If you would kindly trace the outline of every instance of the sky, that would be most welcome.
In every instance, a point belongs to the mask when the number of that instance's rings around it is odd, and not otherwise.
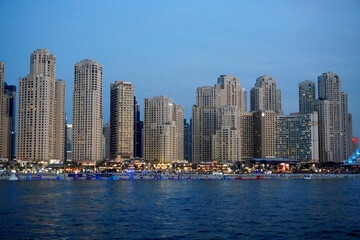
[[[359,69],[360,65],[360,0],[333,0],[251,1],[231,0],[212,1],[188,0],[178,1],[81,1],[22,1],[0,0],[0,61],[5,62],[5,81],[9,84],[18,85],[18,78],[27,76],[30,70],[30,53],[37,49],[48,48],[52,54],[56,54],[56,77],[66,82],[66,112],[69,123],[72,117],[72,95],[74,80],[74,64],[84,59],[92,59],[103,65],[103,111],[104,123],[109,121],[110,83],[114,81],[131,81],[135,87],[135,94],[143,111],[143,99],[151,97],[165,95],[185,108],[185,117],[189,119],[191,115],[191,106],[195,104],[197,87],[214,85],[221,74],[232,75],[240,78],[240,84],[248,91],[248,97],[257,77],[264,75],[273,76],[282,92],[283,111],[287,114],[298,111],[298,83],[305,80],[317,81],[318,76],[327,71],[335,72],[341,76],[343,91],[349,94],[349,112],[353,114],[353,122],[354,136],[360,136],[360,103],[358,96],[360,89]]]

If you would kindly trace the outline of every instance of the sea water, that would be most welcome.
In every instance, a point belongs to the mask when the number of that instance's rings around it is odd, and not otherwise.
[[[337,180],[270,180],[248,181],[222,180],[184,181],[179,180],[171,181],[140,181],[0,181],[0,239],[319,239],[360,239],[360,179],[339,179]]]

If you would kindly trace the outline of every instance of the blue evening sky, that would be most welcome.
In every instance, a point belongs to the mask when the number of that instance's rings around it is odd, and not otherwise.
[[[358,94],[360,90],[359,70],[360,66],[360,1],[342,0],[290,1],[225,1],[78,1],[22,1],[0,0],[0,61],[6,62],[5,82],[18,85],[18,78],[26,76],[29,72],[29,54],[39,48],[47,48],[57,56],[57,78],[66,80],[66,113],[70,123],[72,115],[72,97],[74,64],[86,58],[95,60],[103,65],[103,109],[104,123],[108,122],[110,98],[109,94],[110,82],[117,80],[130,81],[135,85],[135,93],[143,110],[143,98],[161,95],[166,95],[185,108],[185,117],[190,118],[197,87],[214,85],[219,75],[224,74],[240,77],[240,84],[249,92],[257,77],[267,74],[275,78],[282,92],[283,110],[287,113],[298,111],[298,82],[305,80],[317,81],[317,77],[324,72],[331,71],[338,73],[342,79],[343,89],[349,96],[349,110],[353,114],[354,136],[360,136],[360,103]]]

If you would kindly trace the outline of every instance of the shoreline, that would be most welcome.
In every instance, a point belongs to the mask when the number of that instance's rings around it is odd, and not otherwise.
[[[28,180],[32,181],[36,180],[83,180],[87,181],[102,180],[237,180],[235,181],[242,180],[297,180],[332,179],[360,179],[360,174],[325,174],[317,173],[305,174],[295,173],[273,174],[214,174],[192,173],[181,174],[167,173],[152,173],[142,174],[138,173],[134,174],[122,173],[112,173],[86,174],[79,173],[78,176],[81,176],[74,179],[74,175],[64,174],[41,173],[39,174],[22,174],[16,174],[19,180]],[[0,180],[9,180],[10,175],[0,175]]]

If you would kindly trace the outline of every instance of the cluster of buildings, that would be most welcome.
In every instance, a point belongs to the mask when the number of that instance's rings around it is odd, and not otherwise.
[[[192,108],[192,118],[188,123],[184,117],[184,108],[165,96],[159,96],[144,99],[144,122],[140,118],[140,107],[134,94],[134,86],[131,82],[117,81],[110,84],[110,121],[104,125],[102,109],[102,85],[103,67],[98,62],[86,59],[75,64],[74,71],[73,111],[71,124],[66,124],[65,107],[65,81],[56,78],[56,56],[47,49],[40,49],[33,52],[30,57],[30,74],[19,79],[18,102],[17,131],[15,131],[15,111],[16,87],[4,85],[5,64],[0,62],[0,159],[15,159],[22,161],[50,163],[55,161],[62,162],[68,160],[76,163],[95,164],[105,159],[120,162],[130,159],[144,159],[153,163],[166,163],[186,161],[195,163],[206,162],[234,163],[248,161],[252,159],[294,159],[307,162],[342,162],[352,155],[355,149],[352,133],[352,116],[348,112],[348,104],[347,95],[342,91],[340,77],[330,71],[318,77],[317,92],[315,82],[306,81],[299,83],[299,112],[283,115],[281,92],[277,87],[275,79],[267,75],[259,77],[250,92],[250,111],[248,111],[247,93],[240,83],[239,78],[233,76],[221,75],[214,86],[199,87],[196,92],[196,103]]]

